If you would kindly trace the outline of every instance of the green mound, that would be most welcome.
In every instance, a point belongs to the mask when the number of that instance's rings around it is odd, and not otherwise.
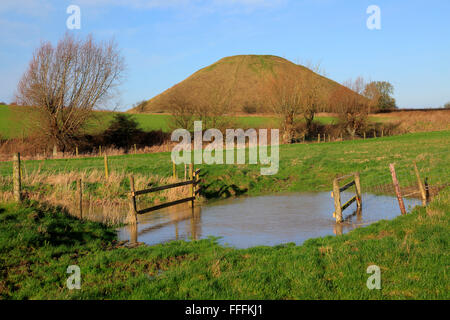
[[[281,75],[304,77],[309,76],[313,79],[319,78],[322,84],[323,89],[327,95],[340,86],[337,82],[317,74],[305,67],[291,62],[281,57],[266,55],[238,55],[224,58],[211,65],[199,70],[184,80],[151,99],[145,104],[130,110],[130,112],[140,113],[153,112],[171,112],[171,101],[177,96],[182,95],[187,96],[194,105],[206,101],[212,102],[218,99],[216,95],[229,96],[231,106],[229,110],[224,110],[225,113],[246,112],[250,107],[253,113],[265,113],[270,112],[269,97],[270,92],[267,88],[267,80],[275,76]]]

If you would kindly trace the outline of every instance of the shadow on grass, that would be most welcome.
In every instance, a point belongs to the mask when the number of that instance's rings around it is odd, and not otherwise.
[[[108,243],[115,239],[116,235],[112,228],[97,222],[79,220],[78,218],[72,216],[63,208],[40,203],[33,201],[29,201],[17,207],[17,212],[15,214],[23,227],[23,231],[31,235],[28,242],[33,245],[40,246],[44,245],[54,247],[62,246],[71,247],[75,247],[83,245],[96,246]]]

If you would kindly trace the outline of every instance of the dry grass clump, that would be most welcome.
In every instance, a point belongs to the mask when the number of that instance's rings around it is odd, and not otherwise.
[[[396,128],[394,134],[398,134],[420,132],[450,130],[450,110],[439,110],[437,111],[415,111],[395,112],[387,114],[381,114],[373,115],[374,118],[382,118],[386,121],[396,125]]]
[[[121,172],[111,172],[108,178],[105,178],[104,173],[98,170],[77,172],[53,173],[42,173],[38,170],[29,174],[25,173],[22,180],[23,195],[27,199],[44,202],[65,208],[72,215],[79,216],[79,205],[76,184],[77,179],[81,179],[83,183],[83,218],[108,224],[115,224],[126,223],[129,207],[129,200],[128,195],[130,190],[128,174]],[[184,186],[145,195],[141,195],[137,198],[138,208],[144,208],[152,205],[184,198],[190,196],[189,186]],[[146,175],[134,174],[135,190],[140,190],[181,181],[172,177],[168,178],[155,175]],[[0,201],[9,201],[13,200],[12,187],[12,176],[0,177]]]
[[[437,196],[435,201],[429,206],[427,206],[426,211],[427,216],[432,217],[444,217],[448,211],[448,207],[450,203],[450,196],[449,198],[450,189],[447,189],[443,191]]]

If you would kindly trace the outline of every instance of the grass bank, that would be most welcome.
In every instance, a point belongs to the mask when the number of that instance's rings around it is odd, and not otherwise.
[[[62,207],[74,216],[79,216],[79,198],[77,192],[77,182],[80,178],[83,183],[83,219],[91,220],[111,225],[115,225],[127,222],[127,215],[129,211],[129,202],[128,193],[130,189],[129,176],[123,173],[113,172],[105,179],[103,171],[80,171],[62,172],[54,174],[36,171],[31,173],[25,174],[22,180],[23,194],[26,199],[43,202]],[[155,193],[146,194],[139,196],[139,207],[146,207],[190,196],[188,185],[174,189],[170,189]],[[133,179],[136,190],[141,190],[182,181],[172,177],[163,177],[152,175],[136,174]],[[12,176],[0,177],[0,202],[13,201],[12,183]]]
[[[219,246],[213,239],[188,242],[177,241],[155,246],[142,246],[134,249],[117,248],[113,230],[98,223],[77,220],[55,209],[43,207],[36,203],[20,206],[0,203],[0,297],[4,299],[450,299],[447,270],[450,263],[448,251],[449,239],[450,189],[446,189],[426,208],[418,207],[406,216],[401,216],[391,221],[381,221],[364,228],[357,229],[343,236],[331,236],[306,241],[302,246],[287,244],[271,247],[257,247],[246,249],[236,249]],[[68,276],[66,272],[68,265],[79,265],[81,272],[81,290],[68,290],[66,286]],[[368,290],[365,284],[369,276],[366,272],[369,265],[378,265],[381,270],[381,290]]]

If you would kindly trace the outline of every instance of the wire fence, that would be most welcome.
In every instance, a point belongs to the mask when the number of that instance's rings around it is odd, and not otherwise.
[[[396,197],[400,196],[406,207],[406,211],[410,211],[414,206],[425,204],[433,199],[443,189],[450,186],[450,163],[449,152],[443,151],[419,157],[416,159],[399,159],[393,163],[395,170],[396,179],[398,180],[399,189],[397,194],[394,184],[392,174],[389,167],[385,163],[381,164],[383,168],[382,170],[377,170],[377,174],[373,174],[370,169],[361,172],[361,187],[363,195],[362,210],[366,207],[374,205],[374,201],[378,203],[382,202],[385,207],[394,207],[401,211],[399,201]],[[348,194],[345,198],[349,198]]]
[[[394,164],[401,197],[417,201],[406,201],[407,206],[411,203],[420,203],[422,197],[419,180],[426,189],[427,198],[431,199],[444,188],[450,186],[450,153],[445,145],[432,148],[434,152],[416,152],[414,157],[414,149],[406,147],[394,155],[387,154],[385,158],[362,153],[356,156],[359,146],[355,145],[353,149],[346,151],[355,155],[350,159],[354,161],[363,159],[368,164],[362,169],[354,170],[352,162],[342,167],[346,174],[357,170],[360,174],[363,197],[363,207],[371,202],[390,201],[395,206],[397,196],[389,166],[390,162]],[[128,188],[123,186],[123,181],[127,179],[126,175],[132,173],[141,175],[145,181],[150,181],[148,177],[157,176],[165,178],[174,176],[173,166],[170,160],[170,155],[166,153],[158,154],[133,154],[126,158],[119,156],[83,158],[72,159],[34,160],[21,161],[21,176],[25,178],[42,174],[49,175],[61,173],[66,174],[77,172],[95,173],[98,181],[90,184],[107,182],[103,177],[109,174],[118,177],[116,182],[117,188],[116,192],[111,192],[111,196],[118,194],[120,190]],[[11,177],[12,169],[12,162],[0,162],[0,177]],[[180,179],[186,178],[186,167],[179,165],[175,167],[175,176]],[[12,186],[0,186],[0,190],[12,190]],[[380,143],[380,148],[387,148],[386,144]],[[339,154],[345,154],[346,150],[341,150]],[[30,185],[27,189],[32,189],[35,187]],[[328,185],[331,190],[332,181]],[[1,180],[6,183],[6,179]]]

